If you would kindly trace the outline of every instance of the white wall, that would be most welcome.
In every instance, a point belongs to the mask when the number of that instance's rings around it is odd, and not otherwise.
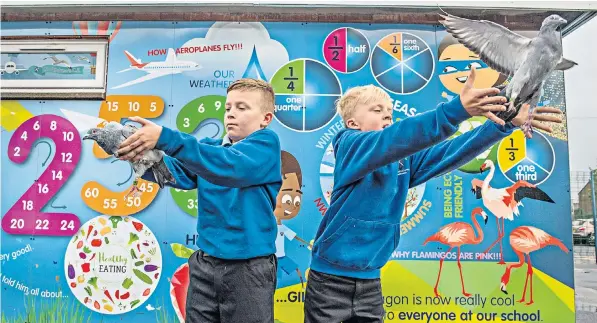
[[[568,135],[571,171],[588,171],[588,167],[597,168],[597,37],[597,18],[594,18],[570,34],[563,38],[564,56],[578,63],[579,65],[565,72],[566,100]]]

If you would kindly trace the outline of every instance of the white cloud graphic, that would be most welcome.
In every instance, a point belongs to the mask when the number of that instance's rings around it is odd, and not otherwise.
[[[209,51],[189,53],[182,52],[177,55],[179,60],[187,60],[194,61],[202,65],[203,69],[197,72],[203,75],[209,75],[213,76],[214,70],[233,70],[235,74],[235,79],[241,78],[250,60],[253,49],[255,47],[260,66],[268,80],[271,78],[278,68],[289,61],[288,53],[285,47],[279,42],[270,38],[269,33],[261,23],[257,22],[216,22],[210,28],[204,38],[196,38],[189,40],[181,46],[182,48],[189,47],[199,47],[215,45],[221,46],[242,43],[242,49],[236,50]]]

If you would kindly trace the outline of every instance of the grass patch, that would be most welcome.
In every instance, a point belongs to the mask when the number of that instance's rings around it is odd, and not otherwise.
[[[48,323],[75,322],[92,322],[90,310],[85,307],[75,299],[53,298],[41,298],[29,295],[24,297],[24,308],[15,312],[14,317],[7,317],[5,312],[2,313],[1,320],[2,323],[21,323],[25,322]]]
[[[161,306],[160,310],[155,310],[155,312],[156,322],[161,323],[175,323],[179,322],[179,320],[175,313],[173,311],[175,310],[172,310],[172,314],[167,310],[171,308],[171,303],[165,303],[163,297],[162,298],[162,305],[156,303],[156,308],[160,307]]]

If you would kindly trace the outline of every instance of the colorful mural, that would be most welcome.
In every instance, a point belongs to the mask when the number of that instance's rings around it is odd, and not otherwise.
[[[458,94],[472,66],[478,70],[476,86],[487,87],[507,81],[436,26],[310,23],[168,22],[92,22],[8,22],[2,25],[3,35],[78,35],[88,33],[109,33],[108,95],[105,101],[1,101],[2,195],[1,265],[2,322],[45,321],[76,322],[170,322],[183,321],[188,280],[187,259],[196,248],[197,192],[166,188],[141,180],[138,184],[145,194],[127,197],[134,180],[131,166],[108,155],[92,141],[81,141],[82,134],[103,121],[130,122],[127,117],[140,116],[197,137],[221,138],[225,133],[223,122],[226,87],[240,77],[262,78],[272,83],[276,93],[275,119],[270,126],[280,137],[283,153],[284,186],[291,192],[278,196],[276,215],[280,236],[276,244],[280,261],[275,309],[278,323],[302,323],[305,281],[308,277],[312,240],[329,202],[333,181],[334,157],[330,141],[343,126],[333,104],[349,87],[372,83],[380,86],[392,96],[396,121],[427,111]],[[564,127],[551,134],[538,132],[530,140],[517,131],[455,171],[411,189],[404,209],[394,211],[402,219],[400,244],[381,273],[387,321],[425,322],[516,322],[573,323],[575,318],[571,224],[570,220],[568,150]],[[83,54],[71,57],[2,54],[2,67],[13,69],[0,77],[83,77],[94,59]],[[505,211],[492,208],[491,196],[494,191],[523,189],[529,182],[543,192]],[[556,106],[564,110],[563,73],[554,73],[544,90],[540,105]],[[455,137],[489,121],[480,117],[462,123]],[[448,237],[460,233],[458,243]]]

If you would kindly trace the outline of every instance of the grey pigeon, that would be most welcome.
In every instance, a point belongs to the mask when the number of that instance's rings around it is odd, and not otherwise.
[[[111,122],[104,122],[102,126],[95,127],[88,130],[87,134],[81,139],[86,140],[93,140],[108,154],[118,157],[117,152],[121,143],[127,138],[136,132],[138,128],[130,124],[124,125],[113,121]],[[163,189],[168,182],[174,183],[176,182],[173,176],[167,167],[163,159],[165,154],[162,150],[152,149],[144,153],[143,158],[135,162],[130,162],[132,166],[136,176],[133,187],[129,193],[125,196],[125,200],[130,193],[135,193],[140,192],[137,186],[138,180],[147,170],[152,170],[154,176],[158,185]]]
[[[462,18],[446,13],[446,15],[440,15],[444,20],[440,22],[452,36],[467,48],[476,54],[491,68],[512,78],[506,86],[501,88],[500,96],[504,96],[509,99],[508,110],[501,112],[495,113],[497,117],[507,122],[511,121],[518,113],[523,104],[529,103],[529,118],[521,127],[527,137],[531,134],[532,130],[530,117],[540,98],[542,86],[552,71],[557,70],[566,70],[576,65],[576,62],[563,58],[563,54],[560,29],[566,24],[566,20],[557,15],[551,15],[544,19],[537,36],[533,38],[528,38],[514,32],[496,23],[484,20],[473,20]]]

